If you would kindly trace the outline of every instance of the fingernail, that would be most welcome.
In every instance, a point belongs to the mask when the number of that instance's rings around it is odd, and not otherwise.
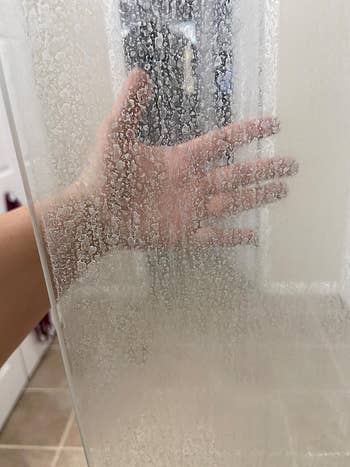
[[[275,117],[271,119],[271,125],[272,133],[275,134],[279,132],[280,130],[281,125],[279,119]]]
[[[281,160],[281,164],[283,168],[282,172],[283,176],[293,176],[297,174],[299,169],[299,165],[297,161],[294,159],[288,158],[286,158]]]
[[[257,233],[256,232],[252,232],[249,237],[248,241],[249,245],[251,245],[257,247],[259,246],[259,237]]]
[[[259,121],[258,126],[259,137],[263,137],[273,135],[280,131],[280,123],[278,119],[277,118],[265,117]]]
[[[290,174],[292,175],[296,175],[298,173],[299,169],[299,163],[295,160],[294,159],[291,161],[290,168]]]
[[[288,194],[288,185],[282,182],[279,185],[277,193],[277,196],[281,199],[287,196]]]

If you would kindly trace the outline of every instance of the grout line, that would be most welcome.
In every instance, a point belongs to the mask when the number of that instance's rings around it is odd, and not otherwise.
[[[56,446],[29,445],[5,444],[0,444],[0,452],[6,450],[26,450],[49,451],[55,451],[61,448],[61,451],[74,452],[84,452],[83,447],[63,446],[62,447]],[[311,451],[307,452],[301,452],[302,457],[309,458],[350,458],[350,451],[314,451],[316,452]],[[294,450],[296,449],[291,449],[284,453],[285,455],[294,456],[298,453]],[[239,457],[241,455],[238,450],[235,455]],[[276,455],[280,453],[272,451],[271,454]]]
[[[28,450],[49,451],[55,451],[60,447],[58,446],[53,446],[33,445],[11,444],[0,444],[0,451],[3,450]],[[64,450],[71,451],[79,451],[83,449],[82,447],[72,446],[66,446],[65,445]]]
[[[3,444],[1,445],[0,446],[0,450],[32,450],[49,451],[56,450],[58,446],[52,446],[32,445],[28,445],[8,444]]]
[[[293,453],[292,457],[293,467],[297,467],[297,461],[296,457],[294,453],[296,452],[294,439],[292,433],[287,408],[283,402],[281,393],[279,391],[278,394],[277,401],[280,408],[281,414],[285,429],[288,436],[288,440],[289,450]]]
[[[348,390],[349,386],[348,382],[344,375],[344,372],[340,366],[334,350],[334,345],[331,341],[327,336],[321,322],[319,317],[314,312],[314,320],[319,330],[320,336],[323,341],[324,345],[329,352],[329,356],[333,363],[341,385],[346,390]]]
[[[67,438],[74,421],[74,411],[72,410],[64,430],[61,437],[60,441],[50,467],[56,467],[59,458],[62,451],[62,449]]]
[[[345,376],[345,371],[340,365],[337,357],[335,353],[335,344],[330,341],[332,340],[328,337],[319,317],[314,314],[314,318],[318,325],[321,338],[323,340],[324,344],[327,349],[331,360],[334,366],[339,379],[339,383],[345,390],[349,390],[349,385],[348,380]],[[342,407],[345,401],[342,401],[340,407],[337,403],[335,408],[329,399],[327,401],[329,406],[331,406],[332,410],[336,412],[338,416],[337,424],[339,429],[341,433],[345,434],[348,430],[348,423],[347,418],[344,414]]]
[[[25,390],[25,392],[44,392],[49,393],[64,392],[69,393],[69,388],[67,387],[57,387],[53,388],[45,387],[26,387]]]

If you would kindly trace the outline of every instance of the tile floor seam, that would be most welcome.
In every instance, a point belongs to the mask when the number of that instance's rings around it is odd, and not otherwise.
[[[58,461],[68,435],[73,424],[75,415],[74,416],[74,411],[72,410],[66,425],[64,429],[58,446],[50,467],[56,467]]]
[[[318,327],[321,338],[329,353],[329,356],[332,361],[334,365],[339,378],[340,384],[344,387],[342,388],[347,389],[349,386],[345,380],[344,377],[343,372],[338,363],[338,361],[334,353],[334,345],[332,345],[331,341],[327,336],[321,323],[319,317],[314,313],[313,312],[313,316],[316,323]]]
[[[13,444],[0,444],[0,451],[3,450],[28,450],[49,451],[54,451],[59,447],[57,446],[53,446],[33,445]]]
[[[313,316],[319,328],[319,332],[324,344],[328,350],[329,356],[333,363],[337,374],[338,374],[339,381],[343,388],[346,393],[348,393],[349,385],[344,376],[344,372],[340,366],[337,358],[335,354],[334,347],[330,339],[327,335],[323,327],[319,317],[314,312]],[[338,427],[342,432],[342,427],[339,418],[338,423]]]
[[[3,450],[28,450],[49,451],[54,451],[58,449],[59,447],[58,445],[52,446],[34,445],[12,444],[0,444],[0,451]],[[82,447],[78,446],[65,446],[61,447],[66,451],[79,451],[83,449]]]
[[[338,451],[336,452],[322,452],[316,453],[310,452],[306,455],[311,458],[336,458],[341,457],[339,458],[345,457],[343,458],[350,457],[350,452],[348,451]]]
[[[24,392],[44,392],[48,393],[63,392],[69,393],[69,391],[68,387],[58,387],[54,388],[44,387],[29,387],[25,388]]]
[[[293,458],[293,467],[298,467],[297,465],[297,461],[295,455],[296,450],[295,449],[295,444],[292,435],[287,410],[282,401],[282,396],[280,392],[278,390],[277,402],[278,400],[278,405],[280,406],[281,414],[285,428],[286,431],[288,436],[288,441],[289,449],[291,450]]]

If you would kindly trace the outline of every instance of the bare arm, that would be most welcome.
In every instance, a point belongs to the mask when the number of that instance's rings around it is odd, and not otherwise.
[[[26,207],[22,207],[0,216],[0,301],[1,305],[0,320],[0,366],[9,356],[46,313],[49,308],[49,301],[39,256],[34,236],[29,212]]]

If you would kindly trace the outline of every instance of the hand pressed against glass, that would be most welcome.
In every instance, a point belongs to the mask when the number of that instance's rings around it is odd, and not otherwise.
[[[201,228],[198,221],[208,218],[217,218],[260,207],[279,200],[287,195],[287,185],[280,178],[295,175],[298,169],[296,160],[287,158],[261,159],[253,162],[237,163],[223,167],[215,167],[227,149],[233,149],[258,139],[274,135],[280,128],[275,118],[266,118],[232,124],[176,146],[148,146],[138,140],[136,134],[141,115],[152,93],[152,85],[147,74],[138,68],[130,73],[124,88],[109,117],[100,128],[98,147],[99,156],[85,173],[85,186],[91,185],[91,174],[103,171],[103,175],[91,194],[102,198],[107,211],[106,216],[118,231],[120,244],[129,244],[138,247],[146,246],[186,244],[203,245],[213,243],[223,245],[253,244],[257,242],[254,231],[247,229],[224,229],[214,226]],[[207,171],[209,161],[214,167]]]

